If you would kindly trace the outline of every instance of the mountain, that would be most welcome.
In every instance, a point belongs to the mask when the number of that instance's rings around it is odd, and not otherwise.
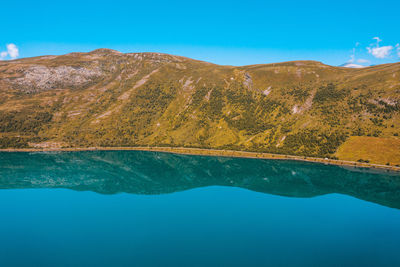
[[[339,67],[354,68],[362,68],[367,67],[362,65],[351,63],[347,62],[349,63],[345,63],[339,66]]]
[[[178,56],[156,53],[123,53],[107,49],[100,49],[87,53],[74,53],[58,56],[46,56],[8,61],[0,61],[0,148],[43,147],[163,146],[178,146],[256,151],[368,161],[385,164],[400,164],[400,113],[400,63],[380,65],[358,69],[331,66],[315,61],[300,61],[244,66],[222,66]]]

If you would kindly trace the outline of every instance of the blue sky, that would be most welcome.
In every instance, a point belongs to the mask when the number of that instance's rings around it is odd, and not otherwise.
[[[395,46],[400,42],[400,1],[358,1],[290,1],[234,1],[148,1],[70,1],[5,1],[1,3],[0,26],[0,58],[27,57],[50,54],[62,54],[75,51],[88,51],[102,47],[110,48],[125,52],[162,52],[180,55],[221,64],[238,65],[278,62],[292,60],[318,60],[330,65],[339,65],[350,60],[354,53],[353,63],[366,65],[400,61],[400,48]],[[7,44],[16,44],[10,50]]]

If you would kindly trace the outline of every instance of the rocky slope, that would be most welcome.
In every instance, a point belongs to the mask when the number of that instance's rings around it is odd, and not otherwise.
[[[179,146],[257,151],[324,157],[336,157],[336,152],[350,137],[367,136],[390,141],[397,140],[400,132],[400,63],[381,65],[359,69],[353,69],[328,66],[316,61],[302,61],[237,67],[231,66],[221,66],[188,58],[156,53],[137,53],[125,54],[105,48],[86,53],[75,53],[59,56],[48,56],[0,62],[0,147],[82,147],[105,146]],[[395,158],[390,164],[400,163],[400,159]]]

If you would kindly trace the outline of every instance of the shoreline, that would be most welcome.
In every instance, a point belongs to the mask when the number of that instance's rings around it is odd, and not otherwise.
[[[0,149],[0,152],[66,152],[89,151],[120,151],[124,150],[129,151],[145,151],[162,152],[179,154],[190,155],[216,156],[245,158],[268,159],[291,160],[320,163],[332,165],[356,167],[390,170],[393,171],[400,172],[400,167],[369,163],[321,158],[301,156],[288,155],[267,153],[230,150],[207,149],[197,148],[171,147],[88,147],[86,148],[20,148],[22,149],[14,148]]]

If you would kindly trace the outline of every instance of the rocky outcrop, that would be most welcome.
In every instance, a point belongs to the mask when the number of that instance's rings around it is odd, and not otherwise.
[[[31,66],[23,71],[23,75],[21,77],[10,79],[6,79],[13,87],[25,92],[30,92],[45,91],[53,89],[79,88],[84,87],[102,77],[105,73],[98,67],[92,68],[67,66],[49,67],[41,65],[34,65],[36,66]]]

